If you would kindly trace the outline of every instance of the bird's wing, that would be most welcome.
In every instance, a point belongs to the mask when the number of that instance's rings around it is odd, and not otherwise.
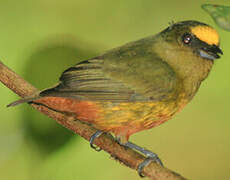
[[[168,65],[159,60],[153,63],[149,63],[150,67],[144,62],[144,66],[152,69],[146,73],[147,69],[138,65],[142,61],[133,60],[138,63],[130,64],[129,65],[128,60],[123,62],[127,62],[125,65],[118,62],[112,60],[108,60],[101,58],[94,58],[96,59],[87,60],[80,63],[64,71],[60,78],[60,84],[53,88],[48,89],[41,92],[39,96],[53,96],[73,98],[85,100],[100,101],[122,102],[137,101],[147,101],[161,98],[171,91],[174,87],[175,83],[175,78],[174,74]],[[138,67],[131,67],[136,66]]]
[[[99,59],[90,60],[84,61],[70,68],[63,72],[60,78],[60,84],[56,87],[45,90],[40,93],[40,96],[54,96],[74,98],[86,100],[105,101],[126,101],[130,100],[132,95],[135,94],[134,90],[130,89],[121,82],[117,80],[107,77],[105,72],[103,70],[103,60]]]

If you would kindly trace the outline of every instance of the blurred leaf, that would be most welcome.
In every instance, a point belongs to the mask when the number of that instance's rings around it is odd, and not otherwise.
[[[211,4],[203,4],[201,7],[210,15],[218,26],[227,31],[230,31],[230,6],[215,5]]]

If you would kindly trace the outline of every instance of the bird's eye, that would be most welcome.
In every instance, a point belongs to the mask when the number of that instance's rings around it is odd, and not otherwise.
[[[186,33],[182,36],[182,40],[184,44],[189,44],[192,40],[192,35],[188,33]]]

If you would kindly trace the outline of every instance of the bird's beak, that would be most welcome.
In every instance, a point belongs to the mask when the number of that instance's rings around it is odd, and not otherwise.
[[[206,47],[202,47],[204,48],[199,49],[199,53],[201,57],[208,59],[213,60],[220,58],[220,55],[219,54],[223,55],[223,52],[222,51],[218,46],[214,45],[209,45]]]

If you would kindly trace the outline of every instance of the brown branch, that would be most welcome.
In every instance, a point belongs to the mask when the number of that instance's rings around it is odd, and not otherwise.
[[[144,156],[130,149],[125,148],[114,141],[114,139],[110,136],[103,134],[103,135],[95,139],[94,143],[99,147],[110,154],[114,159],[119,160],[123,164],[133,169],[137,169],[138,165],[146,158]],[[89,141],[90,138],[97,130],[79,121],[74,120],[74,119],[57,112],[51,110],[45,107],[37,105],[32,104],[33,107],[42,113],[57,121],[58,123]],[[33,94],[38,91],[38,90],[31,85],[22,78],[7,67],[0,61],[0,81],[4,84],[10,89],[17,94],[22,97],[28,96]],[[143,174],[153,180],[186,180],[182,176],[166,168],[162,167],[156,163],[153,162],[143,169]]]

